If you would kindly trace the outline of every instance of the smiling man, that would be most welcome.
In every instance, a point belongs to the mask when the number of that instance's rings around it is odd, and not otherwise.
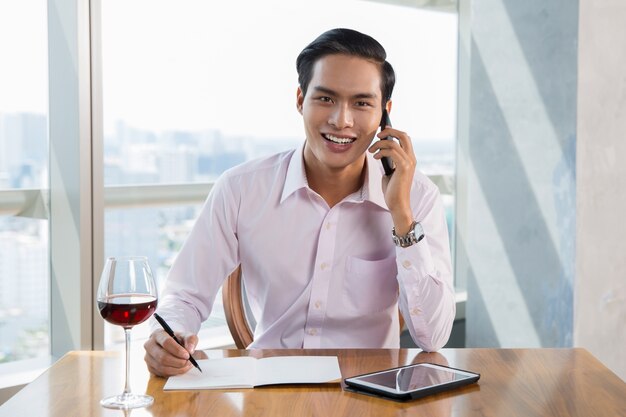
[[[455,313],[448,239],[443,207],[437,187],[416,169],[416,160],[409,135],[388,126],[376,135],[385,109],[389,113],[395,76],[383,47],[371,37],[349,29],[333,29],[321,35],[303,50],[296,61],[299,78],[296,105],[304,121],[305,139],[300,148],[243,164],[224,173],[214,186],[189,237],[171,269],[157,310],[186,343],[184,349],[157,326],[145,346],[147,367],[156,375],[167,376],[187,372],[192,366],[187,359],[194,351],[201,322],[209,316],[217,293],[224,279],[241,264],[249,302],[257,322],[252,348],[393,348],[399,346],[399,310],[416,344],[426,351],[438,350],[448,341]],[[385,176],[380,158],[391,157],[395,171]],[[375,140],[389,136],[398,140]]]

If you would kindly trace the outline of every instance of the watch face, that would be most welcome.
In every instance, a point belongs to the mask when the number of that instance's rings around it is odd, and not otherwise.
[[[423,228],[420,223],[415,223],[414,231],[416,239],[418,239],[419,240],[424,234]]]

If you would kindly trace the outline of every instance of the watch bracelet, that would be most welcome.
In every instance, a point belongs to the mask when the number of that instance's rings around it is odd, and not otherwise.
[[[398,236],[395,231],[395,226],[392,230],[392,239],[395,245],[404,248],[411,246],[416,243],[422,240],[424,236],[423,231],[419,238],[415,236],[415,227],[420,222],[413,221],[407,234],[403,236]]]

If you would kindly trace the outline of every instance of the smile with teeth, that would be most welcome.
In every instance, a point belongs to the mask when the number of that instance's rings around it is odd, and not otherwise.
[[[348,144],[353,142],[357,139],[355,138],[344,138],[338,137],[328,134],[322,134],[325,139],[338,144]]]

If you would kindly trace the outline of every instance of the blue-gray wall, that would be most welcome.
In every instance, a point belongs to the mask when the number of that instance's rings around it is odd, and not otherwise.
[[[578,1],[460,0],[460,17],[459,139],[457,161],[457,216],[455,265],[457,280],[467,286],[467,346],[521,347],[536,346],[572,346],[576,229],[576,126]]]

